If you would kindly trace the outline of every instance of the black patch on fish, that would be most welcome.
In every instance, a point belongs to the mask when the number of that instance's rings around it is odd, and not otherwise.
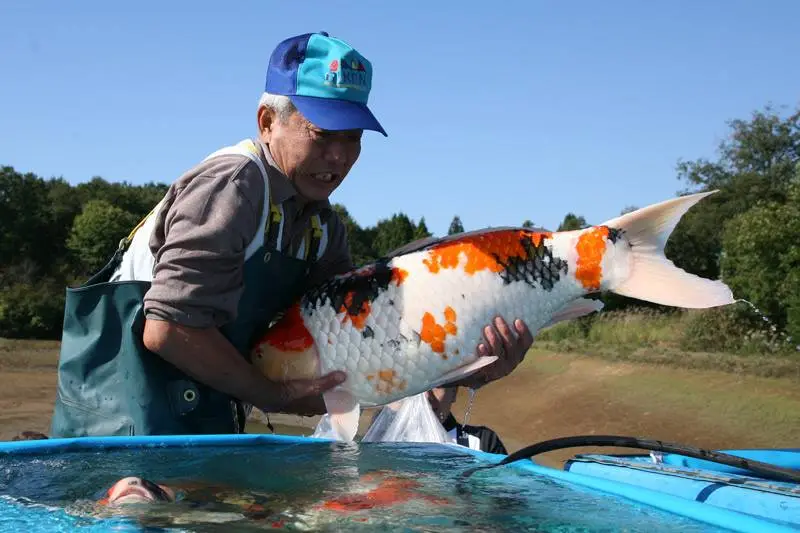
[[[503,262],[495,253],[494,258],[504,268],[499,274],[506,285],[515,282],[524,282],[532,287],[540,287],[549,292],[559,280],[561,276],[568,274],[568,265],[566,260],[553,256],[551,249],[545,245],[545,239],[541,239],[537,246],[529,237],[522,237],[519,242],[525,251],[525,257],[510,257]]]
[[[393,272],[388,259],[382,259],[373,263],[360,272],[353,271],[341,276],[330,279],[311,289],[303,296],[302,303],[303,308],[310,311],[328,303],[337,311],[344,310],[351,316],[357,316],[361,313],[365,302],[372,302],[382,292],[386,290],[392,279]]]
[[[618,228],[614,228],[608,227],[609,232],[608,235],[608,240],[615,244],[624,234],[624,230]]]
[[[374,332],[373,330],[368,324],[362,332],[362,337],[366,339],[366,338],[370,338],[374,337]]]

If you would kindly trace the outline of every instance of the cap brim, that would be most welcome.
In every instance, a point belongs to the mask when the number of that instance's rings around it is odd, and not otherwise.
[[[320,128],[333,131],[359,129],[377,131],[388,137],[386,132],[366,105],[349,101],[307,96],[290,95],[289,97],[294,105],[311,123]]]

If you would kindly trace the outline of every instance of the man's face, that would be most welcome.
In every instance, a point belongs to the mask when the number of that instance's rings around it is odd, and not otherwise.
[[[444,422],[450,414],[452,406],[456,399],[457,395],[457,388],[453,387],[449,388],[435,388],[428,392],[428,398],[432,408],[441,422]]]
[[[262,108],[259,112],[259,122],[262,140],[269,145],[271,155],[280,168],[294,184],[299,193],[307,200],[317,201],[327,199],[344,179],[360,155],[362,130],[331,131],[318,128],[305,119],[299,111],[295,111],[284,120],[280,120],[270,109]]]

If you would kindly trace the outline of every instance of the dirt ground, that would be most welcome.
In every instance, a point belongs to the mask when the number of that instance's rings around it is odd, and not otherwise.
[[[722,372],[694,371],[648,365],[613,362],[565,354],[532,351],[524,364],[509,377],[485,387],[476,394],[468,423],[491,426],[499,435],[511,452],[544,439],[583,434],[613,434],[646,437],[716,449],[758,447],[800,447],[800,383],[796,380],[751,377]],[[25,358],[7,348],[0,358],[0,440],[8,440],[24,430],[48,432],[56,384],[55,364],[58,352],[50,345],[25,352]],[[269,418],[278,432],[310,435],[318,419],[286,415],[273,415]],[[582,448],[554,452],[537,457],[537,461],[555,466],[574,453],[601,451],[597,448]],[[467,391],[461,391],[454,413],[463,423],[468,396]],[[267,432],[266,427],[254,421],[247,429],[251,432]],[[362,418],[365,423],[373,412],[368,410]]]

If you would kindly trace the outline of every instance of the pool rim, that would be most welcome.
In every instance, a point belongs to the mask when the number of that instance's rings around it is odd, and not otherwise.
[[[732,531],[747,533],[766,531],[777,533],[787,533],[799,531],[787,523],[767,520],[728,509],[720,508],[634,485],[588,476],[541,465],[531,461],[518,461],[498,468],[520,469],[558,481],[591,489],[616,496],[673,514]],[[216,435],[117,436],[64,438],[0,442],[0,456],[23,456],[33,454],[51,454],[86,451],[147,448],[238,446],[250,446],[262,444],[342,444],[335,440],[300,436],[276,434],[223,434]],[[479,451],[453,444],[419,443],[401,442],[402,446],[445,447],[492,462],[498,462],[506,456]],[[375,443],[385,445],[392,443]]]

